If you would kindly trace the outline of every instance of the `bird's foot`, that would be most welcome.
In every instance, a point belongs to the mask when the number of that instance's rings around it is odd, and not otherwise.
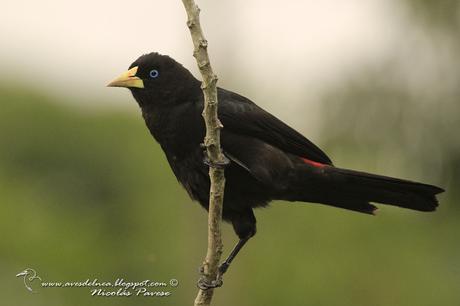
[[[217,288],[222,286],[223,284],[222,276],[226,271],[227,270],[229,265],[225,262],[218,267],[218,272],[215,280],[211,280],[211,281],[206,277],[204,265],[200,266],[199,268],[199,272],[202,276],[200,278],[197,283],[197,287],[202,290],[207,290]]]
[[[208,166],[214,168],[223,169],[227,167],[230,163],[230,161],[227,157],[223,156],[223,161],[221,162],[212,162],[209,158],[205,152],[205,156],[203,160],[203,163]]]
[[[223,284],[223,282],[220,274],[218,274],[217,278],[214,280],[213,280],[210,282],[203,276],[199,279],[197,283],[197,287],[202,290],[207,290],[217,288],[222,286]]]

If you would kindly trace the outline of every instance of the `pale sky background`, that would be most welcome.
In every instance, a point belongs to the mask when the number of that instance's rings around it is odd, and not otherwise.
[[[364,67],[384,62],[390,55],[401,59],[401,79],[418,90],[434,79],[433,71],[447,69],[437,62],[433,62],[434,54],[444,51],[443,56],[448,57],[448,46],[433,43],[414,25],[406,9],[395,0],[352,0],[294,1],[233,0],[229,1],[197,1],[202,10],[201,18],[208,41],[212,64],[219,77],[219,86],[240,92],[284,119],[301,104],[309,103],[314,113],[316,96],[350,78]],[[109,105],[134,110],[132,97],[126,89],[105,88],[106,83],[123,71],[141,54],[154,51],[170,55],[198,75],[192,52],[191,38],[185,25],[186,17],[181,1],[161,1],[149,0],[131,1],[109,0],[90,1],[40,0],[5,0],[0,15],[0,64],[2,68],[2,78],[56,92],[65,101],[72,101],[82,104]],[[301,120],[294,117],[291,121]]]

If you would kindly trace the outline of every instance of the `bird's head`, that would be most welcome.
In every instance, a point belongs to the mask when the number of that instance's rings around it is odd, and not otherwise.
[[[191,90],[195,91],[200,89],[200,83],[187,69],[170,57],[156,53],[150,53],[141,56],[129,66],[129,69],[111,82],[106,86],[113,87],[125,87],[131,90],[134,97],[141,107],[152,105],[156,105],[176,103],[188,100],[183,98],[190,94]]]

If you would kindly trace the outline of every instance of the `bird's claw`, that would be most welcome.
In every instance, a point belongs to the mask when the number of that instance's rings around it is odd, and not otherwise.
[[[223,169],[230,164],[230,160],[227,157],[223,156],[223,158],[224,158],[222,162],[212,162],[207,155],[206,153],[205,156],[203,160],[203,163],[208,166],[214,168]]]
[[[202,290],[207,290],[217,288],[222,286],[223,284],[222,278],[221,278],[220,274],[218,274],[217,279],[210,282],[204,277],[202,277],[198,280],[197,285],[198,288]]]
[[[197,287],[202,290],[207,290],[217,288],[222,286],[223,284],[222,276],[228,268],[228,264],[225,262],[218,267],[218,272],[215,280],[209,281],[205,274],[205,269],[204,265],[200,266],[199,268],[199,272],[202,276],[200,278],[197,283]]]

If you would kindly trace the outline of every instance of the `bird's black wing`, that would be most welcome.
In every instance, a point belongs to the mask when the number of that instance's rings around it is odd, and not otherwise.
[[[236,134],[253,137],[263,141],[288,153],[309,159],[309,160],[325,164],[332,164],[331,160],[323,151],[302,135],[271,114],[264,110],[248,99],[235,93],[220,88],[218,89],[219,107],[218,112],[219,118],[224,125],[224,129]]]

